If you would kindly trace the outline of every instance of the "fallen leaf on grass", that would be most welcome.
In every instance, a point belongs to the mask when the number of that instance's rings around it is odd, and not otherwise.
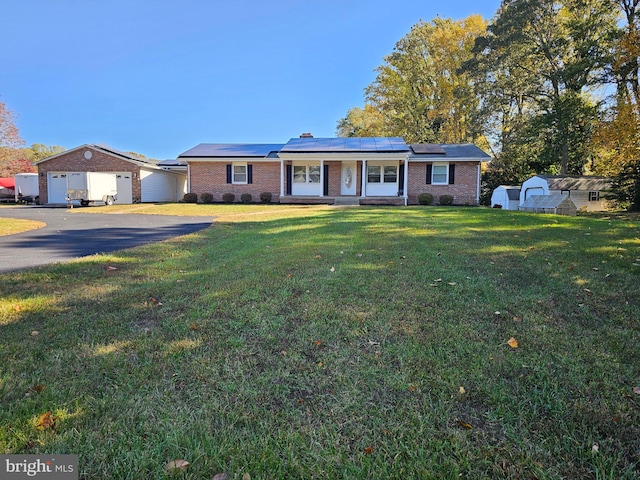
[[[195,331],[199,330],[199,327],[194,323],[196,322],[192,322],[189,327],[190,329]]]
[[[189,466],[189,462],[183,459],[177,459],[171,461],[166,465],[165,470],[170,473],[181,471],[185,471]]]
[[[32,387],[31,388],[34,392],[38,393],[42,392],[45,388],[45,385],[41,384],[39,384]]]
[[[117,267],[109,265],[109,266],[106,267],[106,270],[109,271],[117,270]]]
[[[244,476],[243,474],[242,480],[251,480],[251,477],[249,473],[244,473]]]
[[[221,473],[219,473],[215,475],[214,474],[213,480],[230,480],[230,478],[231,478],[229,474],[225,472]]]
[[[462,395],[466,394],[466,389],[462,386],[460,386],[459,389],[459,393]]]
[[[510,347],[514,349],[518,348],[519,344],[517,340],[513,337],[511,337],[508,341],[507,343]]]
[[[31,332],[31,336],[35,337],[39,335],[39,331],[35,331],[35,330]]]
[[[634,394],[640,395],[640,387],[638,386],[637,386],[633,388],[633,393],[636,393]]]
[[[162,303],[157,297],[153,296],[151,296],[150,298],[149,296],[149,301],[154,304],[158,305],[162,305]]]
[[[373,445],[368,447],[367,446],[364,450],[365,455],[369,455],[369,454],[373,453],[374,449]]]
[[[469,430],[473,429],[473,426],[470,424],[461,420],[458,420],[458,424],[464,428]]]
[[[330,271],[333,272],[335,272],[335,267],[331,267]]]
[[[48,411],[40,415],[36,424],[36,427],[41,430],[52,429],[54,428],[57,417],[52,416],[52,412]]]

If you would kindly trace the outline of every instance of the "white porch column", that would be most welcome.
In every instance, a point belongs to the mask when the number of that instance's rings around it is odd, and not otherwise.
[[[404,205],[407,206],[408,204],[408,172],[409,166],[408,157],[404,162],[404,172],[403,185]]]
[[[283,197],[285,194],[285,172],[284,161],[285,160],[281,159],[280,164],[280,197]]]
[[[366,197],[366,172],[367,166],[366,164],[367,162],[364,158],[362,161],[361,192],[361,197]]]
[[[320,182],[321,186],[320,193],[320,197],[324,197],[324,160],[321,160],[320,169]]]
[[[479,205],[481,186],[481,163],[480,161],[478,165],[477,176],[477,180],[476,199],[476,204]]]

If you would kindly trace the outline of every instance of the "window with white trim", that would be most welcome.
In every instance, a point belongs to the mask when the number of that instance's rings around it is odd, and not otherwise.
[[[448,163],[434,163],[432,169],[432,176],[431,180],[432,184],[436,185],[440,184],[441,185],[447,185],[449,182],[448,176],[449,172],[449,167]]]
[[[232,163],[232,184],[248,184],[247,173],[247,163]]]
[[[368,165],[367,168],[367,182],[370,183],[380,183],[381,181],[381,166],[377,165]]]
[[[315,184],[320,183],[320,165],[293,165],[293,183],[304,183]]]
[[[308,175],[309,183],[320,183],[320,165],[309,165],[308,170],[309,174]]]
[[[397,172],[398,168],[397,165],[385,165],[384,168],[384,183],[396,183],[397,181]]]

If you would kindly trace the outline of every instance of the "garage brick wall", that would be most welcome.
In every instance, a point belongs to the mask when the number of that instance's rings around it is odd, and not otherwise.
[[[434,198],[434,204],[438,204],[438,198],[442,195],[447,194],[453,196],[453,203],[456,205],[473,205],[477,204],[477,179],[479,162],[449,162],[455,166],[455,183],[451,185],[434,185],[426,183],[426,178],[427,162],[410,162],[408,174],[408,204],[418,204],[418,196],[422,193],[431,193]]]
[[[134,199],[141,199],[140,167],[132,163],[101,151],[88,148],[84,148],[68,152],[56,157],[38,164],[39,181],[40,203],[44,204],[48,203],[47,172],[130,172],[132,175],[132,195]],[[90,160],[85,159],[84,152],[88,150],[92,151],[92,156]]]
[[[233,162],[190,162],[190,191],[197,194],[199,202],[202,193],[212,193],[214,202],[221,202],[224,193],[234,193],[236,202],[240,202],[240,196],[244,193],[252,194],[252,202],[260,202],[260,193],[265,192],[273,193],[272,202],[278,202],[280,194],[280,162],[254,162],[248,161],[247,165],[252,165],[252,184],[240,184],[226,183],[227,165]]]

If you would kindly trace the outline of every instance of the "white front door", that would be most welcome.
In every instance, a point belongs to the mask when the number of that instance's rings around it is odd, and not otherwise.
[[[355,161],[353,162],[342,162],[341,187],[341,195],[356,195],[357,165]]]

